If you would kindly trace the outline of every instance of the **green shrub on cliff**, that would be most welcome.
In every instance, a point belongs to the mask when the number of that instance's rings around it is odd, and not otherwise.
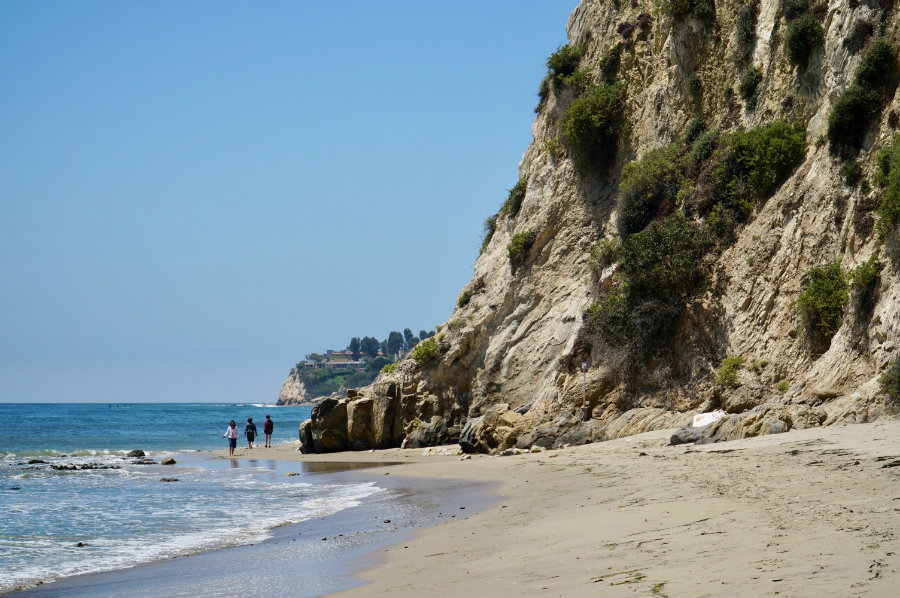
[[[399,362],[394,362],[383,366],[380,371],[381,374],[389,374],[393,372],[399,364]]]
[[[814,348],[826,349],[831,339],[841,326],[843,318],[843,314],[849,298],[847,278],[836,261],[824,266],[811,268],[806,277],[807,281],[796,302],[797,309],[807,325],[807,330]]]
[[[892,144],[879,152],[877,159],[876,184],[883,188],[876,212],[878,219],[876,226],[879,240],[884,241],[893,236],[895,244],[900,233],[900,133],[894,137]]]
[[[605,172],[615,159],[618,135],[623,122],[625,85],[621,83],[602,83],[593,87],[571,104],[562,122],[563,136],[571,148],[576,165],[583,171]]]
[[[642,230],[659,215],[660,206],[668,200],[669,212],[674,208],[674,201],[683,180],[683,169],[680,158],[680,147],[676,144],[670,144],[649,151],[640,160],[625,165],[619,187],[617,224],[619,234],[623,239]]]
[[[437,342],[434,337],[428,339],[417,344],[410,354],[419,366],[426,366],[436,362],[440,356],[440,350]]]
[[[879,284],[882,265],[878,258],[874,253],[867,261],[861,264],[850,273],[850,287],[852,291],[853,304],[858,314],[868,314],[874,306],[875,294]]]
[[[784,121],[776,122],[743,131],[735,131],[721,137],[718,142],[718,146],[702,169],[697,182],[697,190],[693,198],[697,210],[704,215],[710,212],[713,206],[718,204],[737,222],[745,221],[751,214],[757,203],[768,198],[804,158],[806,149],[805,130],[799,126],[793,126]]]
[[[760,69],[755,67],[751,67],[744,72],[740,81],[738,88],[739,95],[749,108],[755,108],[758,98],[758,88],[763,79],[762,73]]]
[[[661,13],[670,16],[676,21],[682,20],[691,15],[702,21],[712,21],[715,17],[715,6],[713,0],[658,0],[658,6]]]
[[[858,63],[853,82],[838,99],[829,115],[827,136],[833,150],[846,156],[853,154],[861,147],[866,132],[874,119],[880,112],[885,98],[885,87],[894,69],[897,57],[897,48],[886,39],[878,39],[871,42]]]
[[[466,306],[470,301],[474,292],[470,289],[469,289],[462,292],[459,297],[457,302],[457,306],[461,308]]]
[[[786,53],[790,62],[795,65],[805,67],[813,50],[824,42],[824,31],[812,14],[808,12],[789,22],[785,42]]]
[[[735,25],[737,47],[733,58],[736,65],[739,69],[743,69],[749,64],[752,53],[755,46],[758,4],[758,0],[752,0],[743,4],[738,10]]]
[[[706,248],[702,227],[687,220],[679,211],[664,220],[653,222],[644,230],[625,239],[616,251],[619,261],[618,282],[606,290],[585,312],[584,319],[591,334],[607,347],[615,347],[624,356],[626,366],[635,365],[666,345],[686,301],[702,279],[700,263]]]
[[[743,368],[745,360],[743,356],[737,356],[727,357],[717,372],[715,377],[716,383],[722,386],[730,386],[736,383],[739,371]]]
[[[568,43],[557,48],[555,52],[548,57],[546,64],[548,68],[548,76],[553,87],[554,91],[558,91],[561,86],[565,83],[565,79],[575,74],[578,69],[579,64],[586,50],[586,45],[575,45]]]
[[[496,230],[497,214],[486,219],[483,225],[484,233],[480,250],[480,254],[484,252],[489,244]]]
[[[508,190],[508,197],[501,209],[501,212],[508,217],[513,217],[517,215],[521,207],[521,205],[525,197],[527,189],[527,180],[523,178],[518,181],[514,187]]]
[[[510,263],[513,269],[523,266],[526,263],[528,254],[536,240],[536,232],[529,230],[514,234],[507,246],[508,255]]]
[[[879,379],[881,387],[880,390],[888,396],[892,404],[896,407],[900,406],[900,357],[891,362]]]

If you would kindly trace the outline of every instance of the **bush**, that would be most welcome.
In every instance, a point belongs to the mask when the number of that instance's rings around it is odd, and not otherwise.
[[[798,125],[793,126],[782,120],[744,131],[736,131],[725,136],[722,142],[736,162],[737,171],[745,178],[748,195],[755,200],[767,197],[773,193],[781,183],[804,159],[806,150],[805,129]],[[736,185],[736,181],[728,181],[734,191]]]
[[[682,138],[683,144],[690,146],[706,129],[706,124],[702,116],[695,116],[687,125],[683,134]]]
[[[447,323],[447,329],[454,332],[464,328],[466,324],[466,320],[462,319],[458,319],[456,320],[452,320]]]
[[[854,75],[854,82],[866,88],[883,91],[896,61],[897,51],[896,47],[884,38],[880,38],[871,42],[861,58]]]
[[[627,297],[623,289],[619,287],[614,287],[589,306],[584,315],[584,320],[593,332],[597,334],[609,344],[627,342],[631,336],[630,311]]]
[[[858,312],[867,312],[874,307],[874,297],[880,278],[880,273],[882,265],[874,253],[867,261],[861,264],[850,273],[850,283],[853,294],[855,307]]]
[[[810,8],[810,0],[784,0],[782,7],[785,17],[788,22],[792,21],[800,17],[809,12]]]
[[[865,47],[874,31],[874,26],[872,22],[864,19],[858,19],[855,24],[851,32],[844,40],[843,44],[850,52],[855,54]]]
[[[836,149],[839,153],[848,154],[855,152],[861,145],[866,132],[874,116],[880,112],[882,99],[880,93],[853,83],[839,98],[832,109],[828,119],[827,137],[832,147]]]
[[[846,277],[836,261],[822,267],[814,267],[806,275],[808,280],[804,289],[798,297],[796,304],[801,315],[805,320],[813,345],[821,348],[827,348],[831,339],[841,326],[845,307],[848,301],[848,285]]]
[[[750,216],[757,202],[770,196],[804,158],[806,149],[805,130],[798,126],[793,126],[784,121],[777,121],[770,124],[743,131],[735,131],[724,136],[720,139],[718,148],[702,171],[698,180],[699,208],[701,213],[705,213],[718,203],[736,221],[744,221]]]
[[[880,113],[884,99],[884,92],[895,64],[897,53],[896,47],[885,39],[879,39],[871,42],[860,60],[854,75],[854,81],[836,102],[829,116],[828,122],[827,137],[834,151],[846,155],[854,153],[861,147],[866,132],[875,116]]]
[[[642,230],[653,220],[659,216],[659,208],[667,200],[673,210],[674,202],[683,179],[679,148],[675,143],[648,151],[641,160],[629,163],[622,169],[622,178],[619,186],[617,227],[619,234],[623,239]]]
[[[662,0],[658,3],[660,12],[672,17],[676,21],[681,20],[692,14],[702,21],[712,21],[715,17],[715,6],[712,0]]]
[[[628,238],[617,250],[620,261],[618,273],[619,280],[585,311],[584,320],[590,333],[603,345],[617,353],[621,360],[620,366],[623,372],[644,361],[653,353],[665,350],[687,297],[701,280],[699,264],[705,250],[702,232],[699,227],[687,221],[681,213],[676,213],[665,220],[652,223],[647,229]]]
[[[485,251],[496,230],[497,215],[495,215],[486,219],[483,225],[484,229],[484,234],[480,251],[480,254]]]
[[[526,263],[528,254],[536,240],[536,232],[529,230],[514,234],[507,246],[508,255],[511,266],[514,270]]]
[[[596,279],[598,279],[603,269],[615,262],[618,240],[614,238],[606,238],[600,240],[591,247],[588,260],[589,266]]]
[[[875,179],[883,189],[880,200],[875,212],[878,217],[876,228],[879,240],[883,242],[891,236],[896,236],[900,230],[900,134],[898,134],[891,145],[880,152],[878,156],[878,175]]]
[[[653,222],[647,229],[624,240],[620,249],[620,270],[626,281],[630,302],[654,297],[666,300],[682,300],[695,288],[700,279],[699,264],[707,248],[702,229],[689,221],[678,211],[664,221]]]
[[[399,364],[399,362],[394,362],[386,365],[381,368],[380,373],[383,374],[389,374],[393,372]]]
[[[548,68],[548,73],[554,88],[557,92],[559,88],[564,82],[564,78],[573,75],[578,68],[580,61],[586,51],[586,46],[582,45],[573,45],[568,43],[557,48],[555,52],[549,56],[546,63]]]
[[[789,389],[789,383],[786,381],[780,381],[776,387],[782,394],[787,392]]]
[[[738,68],[743,68],[749,63],[756,41],[756,33],[758,2],[755,0],[742,4],[738,11],[735,26],[737,47],[734,59]]]
[[[793,64],[805,67],[814,48],[824,42],[824,31],[809,12],[803,14],[789,23],[785,43],[785,47],[789,61]]]
[[[615,157],[618,134],[623,121],[624,101],[624,85],[620,83],[603,83],[592,88],[584,95],[575,100],[568,109],[562,124],[563,136],[571,147],[576,164],[584,171],[591,170],[605,171],[612,163]]]
[[[846,185],[850,187],[856,187],[862,177],[862,167],[856,159],[844,162],[840,169],[840,173]]]
[[[539,101],[534,110],[535,113],[540,113],[548,98],[550,93],[550,76],[545,76],[541,81],[538,93]]]
[[[758,98],[758,88],[763,79],[762,71],[755,67],[746,70],[742,76],[738,89],[740,96],[747,104],[751,109],[755,108]]]
[[[881,392],[885,393],[889,398],[891,402],[895,407],[900,405],[900,357],[891,362],[879,379],[881,387]]]
[[[527,189],[527,180],[523,178],[520,178],[514,187],[508,190],[508,197],[501,209],[501,212],[508,217],[517,215],[521,207],[521,205],[525,197]]]
[[[605,53],[598,65],[598,69],[601,79],[608,83],[614,83],[619,71],[621,62],[622,44],[616,44]]]
[[[726,358],[717,372],[715,377],[716,383],[722,386],[730,386],[736,384],[738,373],[743,367],[745,361],[743,356],[738,355]]]
[[[464,307],[468,305],[474,293],[471,289],[463,291],[459,297],[456,305],[460,308]]]
[[[433,337],[417,344],[410,354],[419,366],[425,366],[437,362],[440,356],[440,350],[437,341]]]

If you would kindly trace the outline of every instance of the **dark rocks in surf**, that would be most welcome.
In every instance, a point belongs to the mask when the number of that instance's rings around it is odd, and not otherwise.
[[[139,449],[137,449],[130,451],[125,457],[132,458],[145,457],[145,453],[144,451]]]

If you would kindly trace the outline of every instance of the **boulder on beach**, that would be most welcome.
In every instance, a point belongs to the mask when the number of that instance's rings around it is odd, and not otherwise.
[[[176,463],[175,459],[170,457],[166,457],[168,458],[164,458],[161,462],[162,465],[175,465]]]
[[[126,455],[126,457],[131,458],[138,458],[146,456],[144,451],[139,449],[136,449],[131,451]]]

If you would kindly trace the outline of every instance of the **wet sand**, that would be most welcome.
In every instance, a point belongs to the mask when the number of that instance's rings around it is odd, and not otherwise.
[[[4,595],[13,598],[151,598],[176,596],[193,597],[307,597],[320,596],[363,583],[351,575],[366,564],[373,553],[410,538],[415,529],[482,510],[492,500],[491,485],[465,481],[391,477],[396,468],[388,461],[370,458],[358,461],[301,463],[291,460],[273,461],[276,451],[244,450],[244,457],[263,461],[283,474],[300,473],[308,483],[335,484],[374,481],[385,490],[365,499],[359,505],[331,515],[277,528],[267,541],[154,562],[129,568],[77,576]],[[233,508],[253,508],[251,497],[246,504],[234,503]],[[363,473],[377,466],[378,474]],[[297,454],[293,447],[288,447],[292,457]]]

